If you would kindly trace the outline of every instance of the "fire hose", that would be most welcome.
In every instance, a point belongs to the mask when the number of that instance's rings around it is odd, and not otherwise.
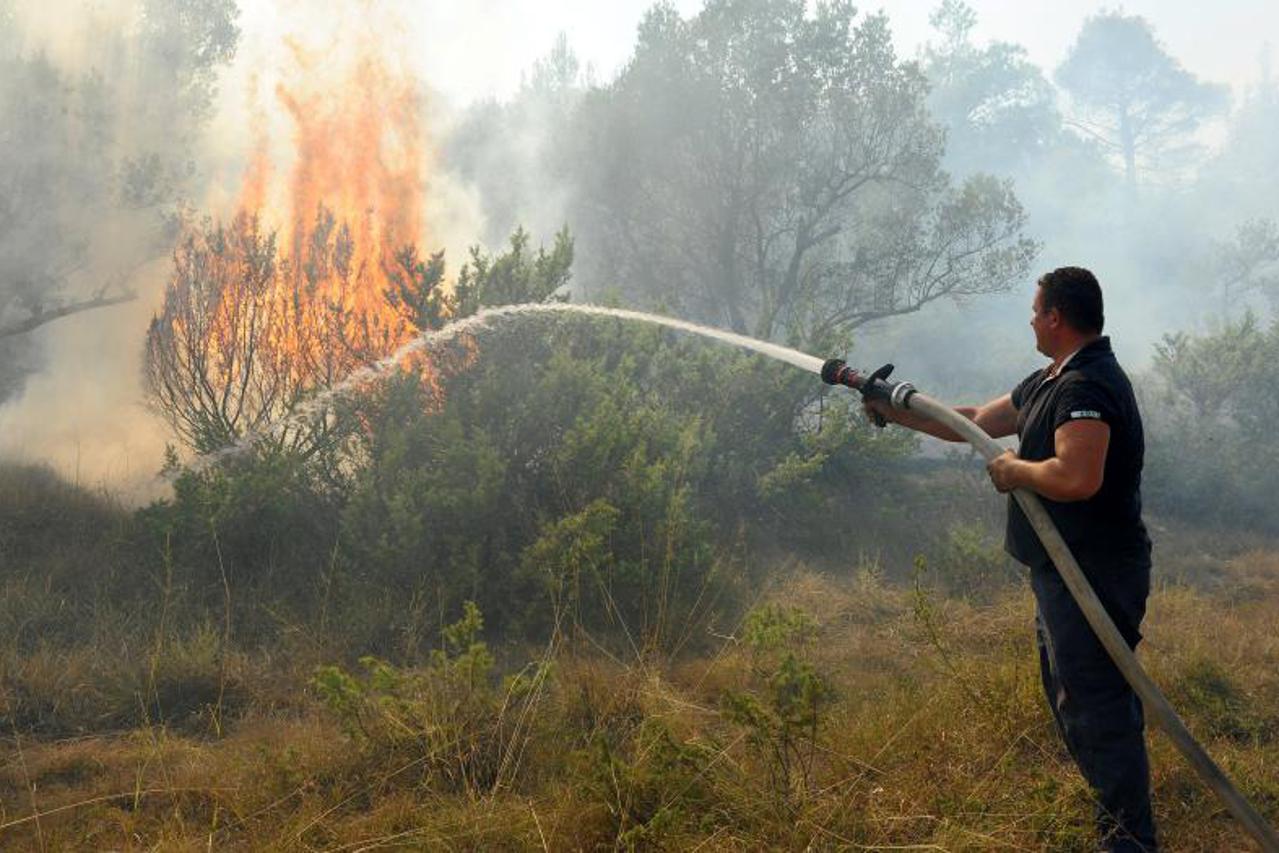
[[[1266,853],[1279,853],[1279,835],[1253,807],[1197,741],[1144,669],[1114,624],[1037,495],[1021,487],[1012,492],[1082,612],[1121,673],[1141,699],[1146,709],[1221,802]],[[860,392],[865,400],[883,402],[895,409],[914,411],[955,431],[989,461],[1006,450],[969,418],[916,390],[911,384],[887,379],[894,366],[887,364],[866,377],[834,358],[826,362],[820,374],[827,384],[848,386]],[[883,426],[883,418],[873,413],[877,425]]]

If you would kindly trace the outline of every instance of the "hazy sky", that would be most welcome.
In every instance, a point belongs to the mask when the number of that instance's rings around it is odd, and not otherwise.
[[[455,100],[506,94],[518,86],[521,73],[548,50],[558,32],[565,31],[578,56],[594,65],[602,78],[611,74],[628,56],[641,14],[653,4],[647,0],[494,0],[421,2],[413,12],[415,39],[422,48],[421,63],[432,84]],[[1122,4],[1097,0],[1065,3],[1060,0],[968,0],[978,15],[977,40],[998,39],[1023,44],[1034,62],[1052,69],[1065,55],[1086,16],[1118,5],[1127,13],[1147,16],[1166,45],[1192,72],[1209,79],[1237,84],[1254,81],[1258,76],[1258,59],[1267,38],[1279,33],[1279,0],[1222,0],[1207,7],[1201,0],[1130,0]],[[929,16],[939,3],[928,0],[889,0],[865,5],[862,9],[887,11],[902,54],[913,57],[917,46],[930,36]],[[693,14],[701,5],[700,0],[675,0],[674,5],[684,14]],[[246,31],[251,31],[254,11],[245,12]]]
[[[479,97],[511,94],[533,62],[547,53],[559,32],[564,31],[580,58],[594,66],[598,77],[605,80],[626,60],[634,42],[636,24],[653,0],[361,0],[322,3],[312,0],[241,0],[243,39],[239,58],[224,90],[226,99],[243,99],[242,76],[279,56],[282,36],[308,31],[334,32],[334,17],[347,17],[337,31],[367,20],[396,36],[388,52],[403,52],[434,89],[456,104]],[[1022,44],[1036,63],[1050,70],[1065,56],[1085,17],[1103,9],[1116,7],[1148,18],[1170,51],[1198,76],[1239,86],[1258,80],[1261,54],[1269,39],[1279,37],[1279,0],[1221,0],[1208,6],[1200,0],[1128,0],[1122,4],[1100,0],[968,0],[978,15],[977,40],[998,39]],[[73,22],[83,18],[84,0],[16,0],[19,12],[39,44],[61,56],[76,56],[84,34]],[[928,17],[940,0],[879,0],[860,8],[887,12],[902,55],[910,57],[931,33]],[[98,16],[128,5],[127,0],[97,0],[91,5]],[[702,6],[701,0],[671,0],[680,13],[691,16]]]
[[[400,5],[398,13],[411,33],[416,62],[434,88],[455,102],[512,92],[533,61],[546,54],[559,31],[566,32],[575,51],[605,79],[626,59],[633,44],[636,24],[652,0],[452,0],[428,2]],[[1200,0],[1131,0],[1121,5],[1125,12],[1146,16],[1170,50],[1193,72],[1210,79],[1237,84],[1254,81],[1258,75],[1258,58],[1268,35],[1279,32],[1278,0],[1219,0],[1208,13]],[[978,15],[978,40],[997,39],[1024,44],[1034,61],[1051,69],[1063,58],[1086,15],[1117,5],[1100,0],[1066,3],[1055,0],[969,0]],[[246,59],[277,40],[279,35],[315,20],[318,4],[297,0],[257,0],[242,4]],[[918,45],[930,36],[929,14],[938,4],[929,0],[887,0],[860,8],[887,11],[902,55],[913,56]],[[687,16],[696,12],[702,0],[674,0],[673,5]],[[369,2],[369,13],[374,15],[393,4]]]

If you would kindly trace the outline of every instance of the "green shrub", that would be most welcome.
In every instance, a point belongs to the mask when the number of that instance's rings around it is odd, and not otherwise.
[[[806,794],[810,785],[823,713],[835,696],[832,684],[807,658],[806,651],[818,627],[804,611],[773,603],[753,609],[745,620],[742,639],[751,654],[750,679],[746,690],[726,690],[720,704],[726,719],[744,728],[748,741],[768,771],[769,791],[775,804],[785,810],[792,808],[795,797]]]
[[[588,802],[604,804],[607,817],[603,833],[616,848],[628,850],[676,847],[681,833],[703,833],[715,826],[717,805],[711,773],[716,752],[712,744],[680,740],[660,719],[647,717],[626,738],[618,739],[607,734],[596,734],[588,748],[577,752],[571,765],[576,789]]]
[[[949,525],[927,564],[947,592],[953,597],[988,602],[998,591],[1017,578],[1015,563],[1004,550],[1001,542],[981,523],[961,522]]]
[[[1236,322],[1228,322],[1210,334],[1194,336],[1184,333],[1169,335],[1157,346],[1153,371],[1143,390],[1143,408],[1148,425],[1148,454],[1145,483],[1150,506],[1157,511],[1192,518],[1199,522],[1251,528],[1267,532],[1279,531],[1279,510],[1269,473],[1279,469],[1279,447],[1274,440],[1274,426],[1279,420],[1279,323],[1265,329],[1251,312]]]
[[[443,630],[444,647],[433,651],[425,667],[407,670],[373,657],[361,658],[362,674],[353,675],[337,665],[318,668],[311,685],[351,738],[375,761],[411,761],[422,769],[414,775],[430,788],[479,795],[488,793],[515,771],[522,741],[528,738],[527,715],[521,713],[521,706],[537,700],[549,672],[538,665],[505,680],[500,686],[493,682],[494,659],[479,636],[484,624],[476,604],[466,601],[463,618]]]

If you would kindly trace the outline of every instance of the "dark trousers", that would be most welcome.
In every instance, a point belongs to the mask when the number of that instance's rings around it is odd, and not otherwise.
[[[1144,735],[1144,717],[1140,701],[1100,643],[1054,566],[1048,565],[1031,569],[1031,581],[1037,604],[1037,633],[1043,686],[1058,729],[1068,749],[1096,797],[1096,819],[1105,849],[1113,851],[1153,851],[1157,849],[1150,795],[1149,766]],[[1105,565],[1090,560],[1083,568],[1110,616],[1132,649],[1141,639],[1139,627],[1145,612],[1151,566],[1147,560]]]

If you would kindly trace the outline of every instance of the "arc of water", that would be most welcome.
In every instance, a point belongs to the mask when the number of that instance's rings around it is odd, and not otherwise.
[[[794,349],[715,328],[646,312],[585,304],[561,303],[530,303],[483,309],[472,315],[450,323],[439,329],[423,332],[383,358],[353,372],[338,383],[306,400],[287,415],[264,427],[248,433],[234,443],[196,458],[187,466],[190,470],[201,471],[213,464],[247,451],[260,439],[276,437],[291,427],[303,426],[319,415],[330,402],[389,372],[411,355],[449,342],[464,334],[476,332],[506,318],[542,314],[575,314],[644,322],[711,338],[768,356],[812,373],[820,373],[822,360]]]

